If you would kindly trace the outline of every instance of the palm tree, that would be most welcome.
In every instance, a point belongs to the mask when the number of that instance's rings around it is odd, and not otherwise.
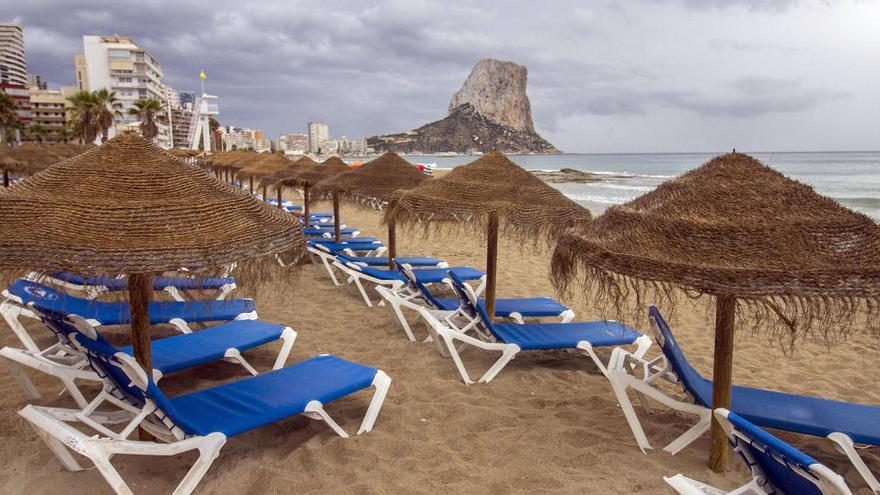
[[[73,137],[81,139],[84,144],[90,144],[94,142],[97,137],[98,132],[97,113],[97,103],[93,93],[86,91],[80,91],[68,98],[72,106],[71,112],[72,132]]]
[[[15,123],[18,122],[17,109],[16,103],[7,93],[0,91],[0,142],[4,141],[4,138],[10,130],[15,128]]]
[[[33,123],[26,129],[26,134],[34,141],[38,143],[42,143],[48,135],[48,130],[43,126],[37,123]]]
[[[141,135],[145,138],[153,140],[158,134],[158,123],[167,123],[167,116],[162,113],[162,106],[160,100],[153,98],[147,99],[140,99],[134,102],[133,107],[128,109],[128,114],[135,117],[139,120]]]
[[[75,133],[71,125],[65,125],[64,127],[60,128],[56,134],[56,138],[59,143],[64,143],[66,144],[70,142],[70,140],[76,138]]]
[[[109,139],[109,129],[113,126],[115,119],[122,116],[122,104],[116,97],[116,93],[105,88],[102,88],[92,93],[96,106],[95,118],[102,135],[102,143]]]

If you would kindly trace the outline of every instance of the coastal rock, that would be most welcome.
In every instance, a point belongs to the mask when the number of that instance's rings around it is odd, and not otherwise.
[[[511,62],[503,62],[491,59],[484,59],[478,62],[461,88],[451,99],[448,117],[407,132],[368,138],[368,145],[378,153],[389,151],[412,154],[425,153],[470,153],[497,150],[507,153],[560,153],[558,149],[541,137],[533,128],[530,104],[526,94],[527,74],[526,68]]]
[[[521,131],[534,131],[529,100],[526,93],[527,79],[527,67],[510,62],[504,62],[492,59],[482,59],[474,67],[459,91],[454,94],[449,105],[449,115],[461,105],[470,104],[480,114],[499,124]]]
[[[426,154],[442,152],[467,153],[482,152],[496,149],[508,153],[558,153],[558,150],[534,131],[521,131],[496,123],[478,112],[468,103],[454,109],[452,113],[444,119],[427,124],[412,131],[392,135],[372,137],[368,139],[368,146],[374,148],[377,153],[389,151],[412,154]]]

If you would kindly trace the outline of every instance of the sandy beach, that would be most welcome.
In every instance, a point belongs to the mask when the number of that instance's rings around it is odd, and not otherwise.
[[[430,345],[408,342],[386,307],[366,308],[355,292],[333,286],[321,268],[307,264],[290,297],[264,291],[257,300],[260,320],[292,326],[299,334],[289,363],[327,352],[385,370],[394,381],[373,433],[346,439],[335,436],[325,425],[299,416],[230,439],[198,488],[198,493],[670,493],[661,476],[679,473],[729,490],[747,480],[745,470],[732,458],[728,472],[719,476],[707,468],[708,436],[674,457],[660,451],[640,453],[607,382],[586,356],[562,352],[523,352],[490,385],[463,385],[452,363],[438,355]],[[734,383],[869,404],[880,404],[880,387],[873,373],[880,354],[876,338],[857,334],[848,342],[829,347],[820,342],[803,342],[791,356],[764,339],[744,334],[736,342]],[[18,384],[6,370],[0,373],[0,464],[0,492],[11,494],[62,493],[71,494],[109,493],[109,487],[95,470],[68,473],[16,412],[29,402]],[[547,277],[550,252],[518,249],[514,243],[502,239],[499,264],[499,297],[554,295]],[[136,493],[169,493],[182,477],[194,456],[163,458],[118,457],[113,460]],[[455,264],[484,268],[484,239],[468,235],[424,238],[398,233],[399,255],[434,255]],[[691,362],[706,376],[711,376],[712,334],[706,305],[679,307],[671,324]],[[216,363],[164,377],[161,388],[171,395],[245,377],[243,370],[233,364]],[[845,458],[835,452],[830,441],[775,432],[843,475],[857,493],[869,493]],[[653,416],[639,412],[651,442],[658,448],[685,430],[694,420],[657,407]],[[347,431],[354,433],[370,398],[366,392],[333,403],[328,410]],[[342,222],[385,240],[386,235],[378,213],[342,204]],[[44,396],[38,404],[71,406],[57,381],[30,372]],[[482,373],[496,356],[472,350],[465,353],[466,364],[473,374]],[[260,371],[269,369],[278,347],[270,345],[247,354]],[[577,321],[597,318],[600,312],[577,301],[568,301],[577,312]],[[44,345],[52,341],[51,334],[32,321],[28,326]],[[874,450],[861,451],[873,471],[880,471],[880,458]],[[1,323],[0,345],[18,345],[13,333]],[[118,344],[127,342],[125,329],[105,332]],[[315,211],[329,211],[329,203],[320,203]],[[173,331],[162,327],[156,335],[171,335]],[[606,360],[611,350],[601,349],[598,354]]]

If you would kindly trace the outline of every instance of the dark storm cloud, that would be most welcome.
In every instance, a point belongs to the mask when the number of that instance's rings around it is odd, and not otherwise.
[[[560,127],[572,117],[613,119],[637,117],[650,120],[658,109],[707,118],[739,119],[779,113],[810,112],[854,94],[844,80],[815,80],[808,66],[795,70],[776,67],[794,56],[809,56],[814,36],[785,40],[772,29],[758,36],[734,28],[726,36],[718,26],[755,20],[789,25],[806,2],[746,0],[645,0],[636,3],[564,1],[516,4],[495,0],[480,3],[432,0],[364,2],[276,1],[263,2],[215,1],[64,2],[0,0],[0,21],[19,21],[24,27],[29,70],[56,85],[74,83],[72,56],[82,50],[82,34],[129,34],[162,63],[168,84],[181,91],[197,90],[199,69],[208,72],[207,91],[220,96],[222,122],[264,129],[272,136],[282,132],[303,131],[308,120],[328,121],[333,135],[363,136],[409,129],[444,116],[449,100],[478,58],[489,57],[515,61],[529,68],[529,91],[537,128],[553,141],[555,135],[577,135]],[[724,71],[728,57],[744,65],[739,71]],[[581,145],[580,139],[558,144],[564,148]]]

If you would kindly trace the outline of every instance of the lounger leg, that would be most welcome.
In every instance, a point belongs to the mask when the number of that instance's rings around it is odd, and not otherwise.
[[[212,465],[214,461],[219,455],[221,448],[225,445],[226,437],[218,434],[212,434],[207,436],[198,448],[199,452],[199,457],[173,492],[173,495],[187,495],[191,493],[202,479]]]
[[[8,358],[4,360],[7,364],[10,373],[14,376],[24,390],[28,397],[32,400],[36,400],[42,397],[41,395],[23,369],[22,365],[11,359]]]
[[[515,345],[510,345],[502,352],[502,356],[493,364],[479,380],[480,383],[488,383],[510,362],[521,349]]]
[[[623,371],[612,369],[605,374],[608,379],[615,395],[640,449],[643,453],[652,448],[642,427],[628,395],[627,395],[625,382],[632,378]]]
[[[593,360],[595,364],[602,374],[606,376],[608,375],[608,371],[606,367],[596,354],[593,348],[592,344],[586,341],[582,341],[577,344],[577,348],[586,352],[589,357]]]
[[[80,407],[85,407],[88,402],[76,385],[75,380],[101,381],[95,373],[69,365],[55,363],[42,356],[33,354],[24,350],[7,347],[0,349],[0,354],[8,364],[13,375],[17,378],[27,394],[33,399],[40,398],[40,394],[24,371],[23,367],[28,367],[60,379],[69,393]]]
[[[335,433],[344,438],[348,438],[349,436],[329,415],[323,407],[322,403],[316,400],[312,400],[306,405],[305,410],[306,413],[312,413],[308,416],[310,417],[324,421]]]
[[[172,325],[179,331],[184,334],[193,333],[187,322],[180,318],[173,318],[168,322]]]
[[[375,388],[374,394],[357,434],[359,435],[371,431],[378,417],[391,383],[391,378],[386,375],[383,371],[378,369],[371,385]]]
[[[330,261],[327,256],[320,256],[324,266],[332,281],[335,286],[341,285],[336,276]]]
[[[0,313],[8,325],[16,335],[27,350],[37,353],[41,351],[40,350],[20,321],[19,316],[26,316],[36,318],[30,311],[25,310],[16,304],[6,301],[2,302],[4,303],[0,303]]]
[[[827,436],[831,441],[835,442],[842,453],[844,453],[870,488],[875,493],[880,493],[880,483],[866,465],[861,457],[856,450],[853,441],[848,435],[838,432],[833,432]]]
[[[80,471],[84,469],[66,447],[55,437],[50,435],[36,424],[28,421],[32,428],[66,469],[73,472]],[[26,406],[20,414],[28,408],[34,406]]]
[[[282,331],[281,338],[283,343],[272,369],[275,370],[279,369],[284,366],[289,355],[294,345],[297,335],[297,334],[291,327],[287,327]]]
[[[360,292],[364,301],[368,307],[372,307],[373,305],[368,295],[367,294],[365,289],[361,282],[359,277],[354,277],[354,282],[357,288]]]
[[[186,301],[183,295],[177,287],[169,286],[162,289],[166,292],[171,296],[174,300],[182,302]]]
[[[227,361],[234,362],[239,364],[243,367],[250,373],[255,376],[259,374],[241,354],[239,350],[235,348],[228,348],[225,353],[225,358]]]
[[[568,309],[559,315],[562,323],[567,323],[571,322],[574,318],[575,317],[575,313],[572,309]]]
[[[474,383],[470,377],[460,357],[458,350],[453,341],[445,336],[442,336],[442,339],[445,343],[448,350],[448,354],[452,359],[455,364],[460,376],[465,384],[469,385]],[[435,338],[436,341],[441,339]]]
[[[399,324],[406,334],[409,340],[413,342],[416,340],[407,319],[400,308],[400,304],[395,301],[390,299],[384,295],[380,290],[380,295],[382,295],[395,316]]]
[[[708,431],[711,423],[711,414],[709,410],[706,410],[706,414],[702,415],[697,423],[680,436],[663,448],[663,450],[673,455],[676,454]]]

